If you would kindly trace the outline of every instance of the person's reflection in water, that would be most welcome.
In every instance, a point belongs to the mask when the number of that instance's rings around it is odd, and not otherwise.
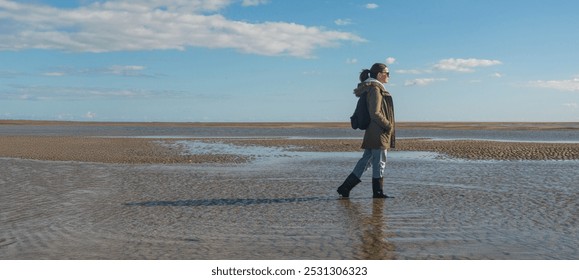
[[[395,246],[389,242],[387,238],[393,236],[385,232],[386,228],[384,211],[385,201],[381,199],[380,200],[374,199],[373,202],[371,215],[364,214],[359,204],[351,200],[338,200],[344,206],[347,213],[345,216],[352,227],[350,231],[356,239],[360,239],[360,243],[352,247],[356,249],[355,255],[357,259],[395,259]]]

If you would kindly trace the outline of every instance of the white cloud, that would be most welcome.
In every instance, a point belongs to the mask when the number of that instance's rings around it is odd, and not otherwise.
[[[105,73],[121,76],[137,76],[141,75],[141,70],[142,72],[145,68],[144,66],[132,65],[114,65],[106,69]]]
[[[389,65],[393,64],[396,60],[396,59],[392,57],[387,57],[385,61],[387,65]]]
[[[316,70],[312,70],[310,71],[306,71],[302,72],[303,75],[308,76],[319,76],[323,73],[321,72]]]
[[[18,76],[24,75],[24,73],[17,72],[13,71],[10,71],[0,70],[0,78],[12,78]]]
[[[568,107],[573,109],[577,109],[579,108],[579,104],[577,103],[566,103],[564,104],[563,105],[563,106]]]
[[[253,23],[231,20],[218,13],[222,9],[236,2],[232,0],[175,0],[171,1],[153,0],[125,0],[98,2],[76,8],[63,9],[44,5],[19,3],[5,0],[0,0],[0,19],[5,31],[0,36],[0,50],[51,49],[73,52],[101,52],[143,50],[185,49],[191,47],[214,48],[231,48],[242,52],[263,55],[285,55],[301,57],[311,57],[315,49],[338,46],[341,42],[361,42],[366,41],[355,34],[284,22],[273,22]],[[244,1],[245,5],[266,3],[263,1]]]
[[[358,59],[354,58],[350,59],[349,57],[347,60],[346,58],[346,63],[349,64],[354,64],[358,63]]]
[[[114,65],[106,68],[87,68],[83,69],[71,68],[58,68],[55,70],[43,73],[42,75],[56,77],[60,76],[81,75],[112,75],[119,76],[142,77],[149,77],[153,76],[142,72],[146,69],[144,66],[134,65]]]
[[[36,101],[49,100],[53,101],[72,100],[104,100],[131,99],[153,99],[161,97],[166,98],[173,98],[182,97],[184,93],[179,91],[161,90],[124,89],[105,88],[85,87],[61,87],[39,86],[13,86],[11,89],[0,91],[0,100],[25,100]]]
[[[92,119],[96,117],[96,113],[90,112],[90,111],[88,112],[83,116],[88,119]]]
[[[369,3],[364,6],[368,9],[376,9],[380,6],[374,3]]]
[[[256,6],[269,3],[269,0],[243,0],[242,2],[242,6],[246,6],[244,7],[251,6]]]
[[[55,77],[64,76],[67,74],[63,72],[47,72],[42,75],[47,76],[51,76]]]
[[[404,84],[406,86],[425,86],[435,82],[443,81],[447,81],[447,79],[445,78],[417,78],[419,79],[406,80]]]
[[[447,59],[440,60],[437,64],[434,65],[434,69],[439,70],[449,71],[464,72],[474,72],[474,68],[481,67],[486,67],[503,64],[498,60],[477,59],[473,58],[467,59],[462,59],[451,58]]]
[[[550,80],[544,81],[542,80],[532,81],[528,83],[528,86],[540,88],[546,88],[558,90],[562,91],[566,91],[579,92],[579,76],[568,80]]]
[[[339,26],[351,25],[352,24],[352,20],[350,19],[338,19],[334,21],[335,24]]]
[[[402,69],[398,70],[393,71],[398,74],[412,74],[416,75],[418,74],[429,73],[425,70],[413,69]]]
[[[462,59],[450,58],[448,59],[443,59],[441,60],[429,69],[401,69],[395,70],[396,73],[401,74],[412,74],[414,75],[427,73],[431,73],[435,71],[453,71],[466,73],[475,71],[474,68],[481,67],[486,67],[503,64],[498,60],[477,59],[473,58],[467,59]],[[501,78],[503,74],[496,72],[491,75],[492,77]]]
[[[61,120],[72,120],[76,118],[71,114],[67,113],[66,113],[60,113],[56,115],[56,119]]]

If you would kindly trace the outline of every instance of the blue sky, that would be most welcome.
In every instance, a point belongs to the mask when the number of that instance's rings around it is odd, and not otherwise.
[[[356,102],[352,92],[358,81],[359,72],[377,62],[388,63],[392,75],[387,87],[394,97],[397,121],[579,121],[579,36],[578,1],[491,0],[381,1],[200,0],[20,1],[0,0],[0,119],[66,120],[83,121],[175,121],[179,122],[222,121],[348,121]]]

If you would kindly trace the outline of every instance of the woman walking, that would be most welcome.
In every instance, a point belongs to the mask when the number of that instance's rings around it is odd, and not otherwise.
[[[372,167],[372,182],[373,198],[391,198],[383,192],[384,172],[386,163],[387,149],[395,147],[395,127],[393,101],[391,96],[384,86],[388,82],[390,74],[386,65],[381,63],[376,63],[369,69],[364,69],[359,76],[360,82],[354,92],[357,97],[366,94],[368,110],[371,121],[365,132],[361,148],[365,150],[361,158],[357,163],[352,172],[337,190],[340,195],[345,198],[349,197],[350,192],[357,184],[361,182],[360,178],[366,169],[371,165]]]

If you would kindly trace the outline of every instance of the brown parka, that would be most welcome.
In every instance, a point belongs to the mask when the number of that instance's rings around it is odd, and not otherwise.
[[[359,97],[366,92],[367,94],[367,101],[368,111],[370,115],[371,122],[365,132],[361,148],[364,149],[381,149],[386,150],[390,148],[395,148],[395,124],[393,102],[392,96],[389,93],[379,81],[374,79],[369,79],[364,82],[358,84],[358,88],[354,89],[354,94]]]

